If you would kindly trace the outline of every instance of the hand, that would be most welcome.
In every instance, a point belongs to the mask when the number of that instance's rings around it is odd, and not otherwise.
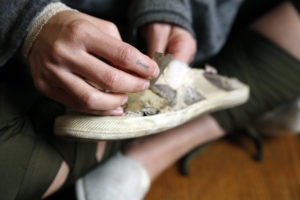
[[[125,93],[143,91],[149,87],[149,79],[157,76],[159,72],[158,67],[155,62],[145,55],[141,53],[135,48],[123,42],[115,25],[110,22],[89,16],[82,13],[71,11],[65,11],[57,14],[50,19],[44,27],[38,37],[33,46],[28,59],[29,64],[36,88],[49,97],[74,109],[83,112],[100,115],[122,115],[123,111],[121,107],[127,100]],[[110,94],[97,89],[87,82],[91,82],[101,88],[111,91]],[[107,62],[101,61],[99,57],[104,58]]]
[[[197,49],[195,40],[191,34],[186,30],[178,26],[173,25],[166,23],[161,23],[157,22],[155,23],[147,24],[140,29],[142,37],[146,40],[147,44],[148,54],[151,58],[157,50],[158,51],[164,53],[169,53],[174,55],[174,59],[179,60],[186,63],[190,63],[193,59]]]

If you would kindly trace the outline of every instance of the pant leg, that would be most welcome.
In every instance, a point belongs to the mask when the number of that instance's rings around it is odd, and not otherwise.
[[[57,137],[53,133],[53,123],[56,116],[64,112],[64,106],[54,102],[38,93],[33,86],[30,76],[25,66],[19,64],[11,61],[0,74],[0,178],[0,189],[1,199],[9,200],[16,199],[29,200],[40,199],[42,195],[50,185],[56,175],[63,160],[67,161],[70,167],[70,173],[68,180],[74,180],[88,171],[97,164],[95,156],[96,150],[96,143],[82,143],[71,141],[67,141]]]
[[[223,128],[229,132],[235,131],[244,128],[255,121],[262,114],[289,100],[297,97],[300,93],[300,62],[276,45],[262,36],[252,31],[243,31],[234,38],[230,40],[220,53],[211,61],[212,65],[216,67],[221,74],[231,77],[235,77],[244,82],[250,86],[250,98],[248,102],[242,106],[214,113],[213,116],[220,124]]]

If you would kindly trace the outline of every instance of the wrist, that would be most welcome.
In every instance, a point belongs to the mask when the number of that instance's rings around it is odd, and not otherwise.
[[[33,45],[39,34],[47,22],[55,15],[60,12],[70,10],[77,11],[73,9],[60,2],[55,2],[57,3],[52,3],[46,6],[41,12],[35,19],[32,24],[24,40],[23,44],[21,48],[21,52],[22,58],[25,63],[27,63],[28,57],[31,51]]]

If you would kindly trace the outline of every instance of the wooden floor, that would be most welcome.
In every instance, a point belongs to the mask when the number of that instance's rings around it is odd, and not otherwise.
[[[284,136],[264,139],[264,159],[262,163],[258,163],[252,159],[255,153],[253,145],[249,141],[242,138],[235,139],[235,141],[223,140],[217,142],[211,145],[200,155],[193,161],[190,170],[191,173],[190,177],[184,177],[179,174],[175,165],[170,168],[155,181],[145,200],[300,200],[300,136],[288,134]],[[73,187],[69,189],[58,193],[47,199],[47,200],[76,199]]]
[[[227,140],[222,140],[215,143],[210,146],[199,156],[193,161],[190,170],[191,174],[190,177],[184,177],[178,174],[176,166],[173,166],[160,176],[154,183],[145,200],[249,200],[296,200],[300,199],[300,136],[292,135],[286,135],[274,138],[265,138],[263,142],[264,144],[264,157],[263,162],[259,163],[252,159],[255,152],[252,144],[244,139],[237,139],[240,141],[231,142]]]

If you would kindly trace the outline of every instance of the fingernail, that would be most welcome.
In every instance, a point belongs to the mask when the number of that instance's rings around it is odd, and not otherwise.
[[[122,105],[125,105],[123,104],[127,103],[128,99],[127,95],[126,97],[124,97],[122,101]]]
[[[159,68],[157,66],[153,73],[152,77],[155,78],[159,75]]]
[[[116,109],[111,111],[112,114],[115,115],[122,115],[123,113],[123,109],[120,107],[116,108]]]
[[[122,107],[118,107],[114,110],[117,110],[122,111],[124,109]]]
[[[142,89],[145,90],[149,87],[150,83],[148,80],[147,82],[145,82]]]

